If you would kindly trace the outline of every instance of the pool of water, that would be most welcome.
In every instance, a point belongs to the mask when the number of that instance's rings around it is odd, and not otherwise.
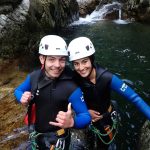
[[[91,24],[71,26],[68,28],[63,30],[60,35],[64,37],[68,43],[74,38],[81,36],[85,36],[89,37],[92,41],[96,49],[96,61],[103,66],[108,68],[109,70],[118,75],[120,78],[125,79],[131,83],[134,90],[150,105],[150,87],[149,89],[150,81],[150,36],[149,38],[150,32],[150,26],[148,25],[138,23],[134,22],[126,24],[117,24],[112,21],[102,20],[96,23]],[[112,93],[112,98],[118,102],[121,119],[119,126],[119,132],[116,138],[116,150],[133,150],[138,148],[138,138],[140,135],[140,129],[146,119],[144,115],[139,112],[135,107],[120,96],[115,93]]]

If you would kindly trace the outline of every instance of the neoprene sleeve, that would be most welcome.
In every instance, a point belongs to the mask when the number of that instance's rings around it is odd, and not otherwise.
[[[78,128],[84,128],[88,123],[89,125],[91,121],[91,117],[89,113],[86,105],[84,100],[82,92],[80,88],[77,88],[71,95],[69,98],[69,102],[71,102],[73,108],[76,114],[74,120],[75,123],[74,124],[75,127]]]
[[[126,99],[130,102],[132,102],[138,109],[140,111],[150,120],[150,108],[146,102],[144,102],[144,100],[131,88],[120,79],[117,76],[113,75],[111,83],[111,85],[110,85],[112,90],[113,90],[124,97]]]
[[[22,95],[25,91],[31,91],[30,77],[29,74],[23,83],[22,83],[15,89],[14,94],[18,102],[20,102]]]

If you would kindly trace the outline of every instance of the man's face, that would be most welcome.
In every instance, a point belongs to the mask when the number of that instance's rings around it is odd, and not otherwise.
[[[89,57],[87,57],[73,61],[74,68],[78,74],[82,76],[83,77],[88,77],[91,72],[92,68],[92,66],[91,61]]]
[[[45,72],[48,77],[53,78],[51,79],[58,78],[60,76],[63,71],[65,67],[66,61],[66,57],[64,56],[40,56],[40,60],[41,64],[45,66]]]

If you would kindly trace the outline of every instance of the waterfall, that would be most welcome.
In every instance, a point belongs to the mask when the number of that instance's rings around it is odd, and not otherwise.
[[[103,5],[102,7],[98,6],[96,8],[90,15],[88,15],[84,18],[80,17],[79,20],[73,22],[71,25],[75,25],[86,24],[92,24],[98,22],[96,21],[104,20],[104,17],[108,14],[114,11],[115,10],[119,10],[119,18],[118,20],[121,20],[121,4],[117,2],[112,2],[114,3]],[[117,21],[117,20],[113,21],[116,23],[120,23],[115,21]],[[125,25],[125,22],[124,23]]]
[[[121,21],[121,7],[119,10],[119,18]]]
[[[126,20],[122,20],[122,15],[121,6],[119,9],[119,18],[116,20],[114,20],[115,23],[120,24],[126,24],[130,23],[130,22]]]

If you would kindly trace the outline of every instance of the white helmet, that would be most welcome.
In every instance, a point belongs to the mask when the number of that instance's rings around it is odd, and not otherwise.
[[[61,36],[53,35],[49,35],[45,36],[41,39],[39,47],[39,54],[45,55],[49,56],[47,55],[67,56],[68,56],[67,47],[67,45],[63,38],[59,37]]]
[[[95,49],[93,44],[89,38],[85,37],[80,37],[78,38],[77,38],[71,41],[68,47],[69,60],[72,61],[86,57],[90,56],[95,53]]]

